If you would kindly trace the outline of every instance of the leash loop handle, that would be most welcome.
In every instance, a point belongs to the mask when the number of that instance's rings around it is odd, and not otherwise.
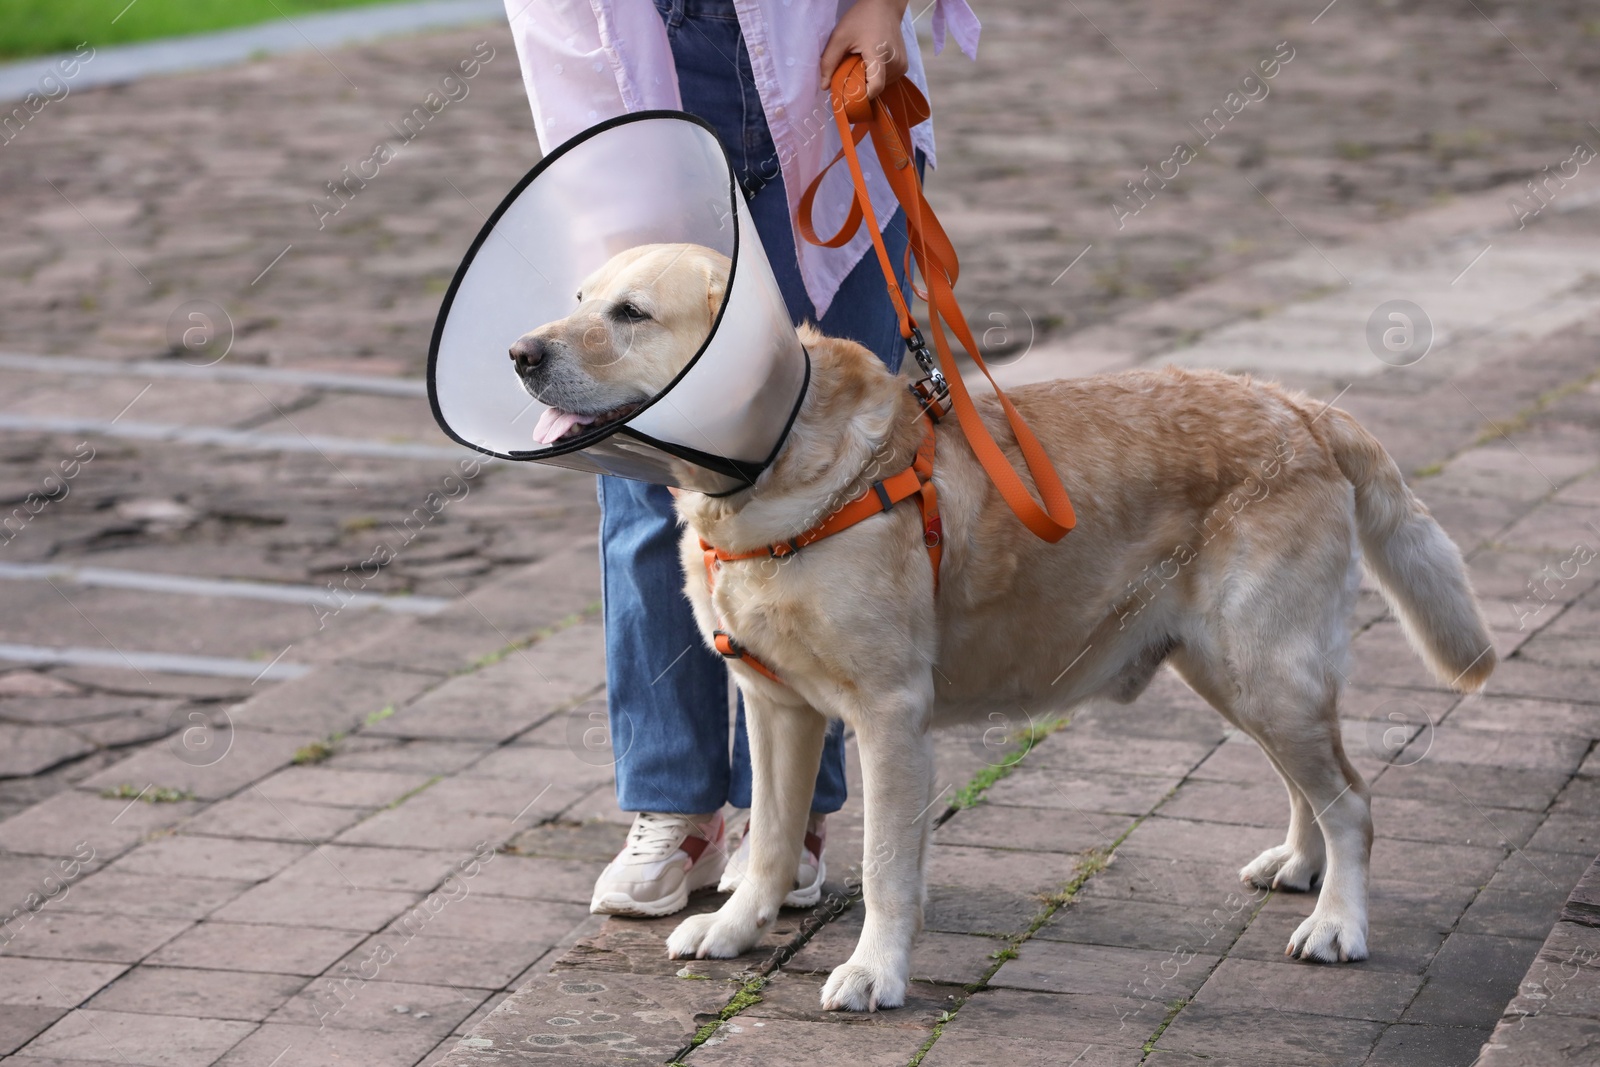
[[[901,334],[921,362],[927,348],[896,277],[868,191],[858,152],[858,144],[869,134],[889,186],[906,214],[908,250],[926,286],[928,326],[952,406],[970,446],[1012,512],[1035,535],[1048,542],[1059,541],[1076,523],[1068,493],[1042,444],[993,378],[952,291],[960,273],[955,248],[924,196],[914,163],[910,129],[930,116],[927,100],[914,84],[904,77],[892,81],[875,100],[867,100],[865,62],[851,54],[840,65],[830,80],[831,104],[843,147],[806,190],[799,205],[797,223],[804,239],[814,244],[839,248],[866,224],[899,322]],[[963,380],[945,332],[945,324],[991,384],[1038,493],[1036,500],[982,419]],[[854,189],[851,206],[841,230],[826,240],[817,238],[812,219],[816,192],[829,171],[841,158],[847,163]]]

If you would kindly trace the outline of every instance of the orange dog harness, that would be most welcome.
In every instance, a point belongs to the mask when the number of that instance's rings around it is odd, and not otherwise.
[[[1074,527],[1075,517],[1068,494],[1045,449],[991,375],[953,294],[960,266],[953,246],[924,196],[912,155],[910,129],[931,115],[926,99],[906,77],[891,82],[875,100],[866,100],[866,66],[859,56],[847,56],[831,78],[831,100],[842,149],[804,192],[796,221],[807,242],[827,247],[844,246],[865,222],[884,275],[904,340],[926,376],[911,387],[921,401],[929,427],[912,467],[873,486],[815,527],[787,541],[742,553],[727,553],[701,540],[709,587],[722,562],[764,557],[779,559],[889,509],[913,495],[919,497],[936,593],[943,538],[933,483],[934,423],[949,403],[973,452],[1013,513],[1039,538],[1056,543]],[[938,359],[937,367],[898,285],[866,185],[856,146],[870,133],[887,181],[905,212],[909,241],[907,253],[925,282],[928,321]],[[941,323],[945,322],[992,385],[1041,500],[1035,500],[984,422],[963,382]],[[824,176],[841,158],[847,161],[855,191],[848,215],[839,232],[826,239],[817,236],[812,220],[813,202]],[[769,679],[782,683],[775,672],[738,643],[724,628],[719,617],[713,640],[722,656],[744,662]]]
[[[912,464],[892,477],[875,482],[861,494],[835,511],[822,522],[794,538],[749,551],[735,553],[714,547],[703,539],[698,542],[703,553],[709,591],[714,591],[716,573],[724,562],[761,558],[782,559],[796,554],[803,548],[893,508],[897,504],[912,497],[917,497],[923,518],[923,539],[932,567],[934,586],[937,593],[943,539],[935,486],[932,480],[936,441],[933,418],[930,414],[925,433]],[[776,673],[752,654],[725,629],[719,616],[714,636],[715,648],[726,658],[739,660],[769,679],[782,684]]]

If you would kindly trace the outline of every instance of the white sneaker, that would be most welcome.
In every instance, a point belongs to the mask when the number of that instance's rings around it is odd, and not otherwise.
[[[726,866],[725,825],[721,812],[704,815],[637,813],[626,845],[597,879],[591,904],[592,914],[656,917],[673,914],[686,906],[692,892],[715,885]]]
[[[809,820],[793,889],[784,897],[783,906],[799,908],[811,907],[820,900],[826,869],[823,853],[825,842],[825,815],[812,814]],[[718,888],[719,892],[733,892],[742,881],[748,868],[750,835],[748,825],[748,813],[745,813],[745,822],[738,849],[727,863]]]

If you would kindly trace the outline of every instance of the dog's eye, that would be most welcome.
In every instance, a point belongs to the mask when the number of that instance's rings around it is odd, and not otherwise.
[[[639,322],[648,320],[650,316],[633,303],[627,302],[615,306],[614,312],[617,317],[626,321]]]

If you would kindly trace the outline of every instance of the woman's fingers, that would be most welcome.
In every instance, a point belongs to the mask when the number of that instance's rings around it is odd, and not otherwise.
[[[901,0],[859,0],[837,24],[824,49],[821,62],[821,88],[826,89],[839,65],[850,54],[858,55],[864,61],[867,82],[866,89],[868,100],[876,98],[891,81],[905,73],[909,65],[901,37],[901,21],[905,6]]]

